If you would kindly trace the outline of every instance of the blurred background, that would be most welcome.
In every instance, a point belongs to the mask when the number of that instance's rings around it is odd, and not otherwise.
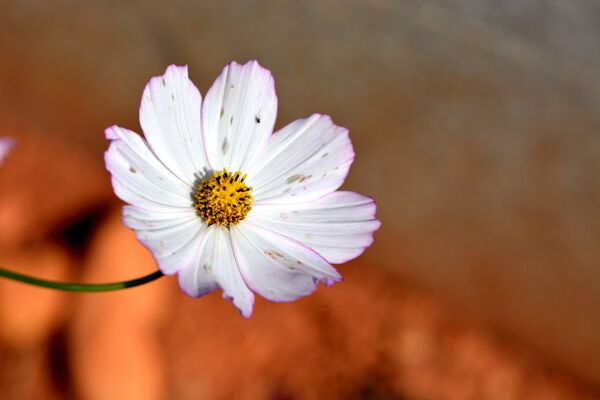
[[[600,398],[600,56],[600,3],[592,0],[422,1],[147,1],[123,2],[0,0],[0,134],[16,137],[18,143],[0,170],[0,262],[3,267],[53,279],[99,282],[137,277],[156,268],[151,256],[120,223],[120,207],[103,166],[104,129],[113,123],[139,131],[138,106],[145,83],[171,64],[188,64],[191,78],[204,94],[227,62],[256,59],[275,74],[279,105],[277,128],[316,111],[331,115],[336,123],[349,128],[357,156],[345,188],[376,197],[381,228],[373,245],[360,259],[339,268],[346,281],[293,304],[276,304],[258,300],[253,318],[245,321],[218,292],[196,301],[182,295],[173,277],[117,294],[67,294],[0,281],[0,399],[589,399]]]

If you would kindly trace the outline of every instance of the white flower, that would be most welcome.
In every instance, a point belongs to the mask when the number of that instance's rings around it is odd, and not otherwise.
[[[346,129],[334,125],[329,117],[317,114],[294,122],[273,134],[277,105],[273,75],[254,60],[244,65],[233,63],[226,66],[203,100],[199,91],[188,77],[187,67],[169,66],[163,76],[152,78],[144,90],[140,111],[140,122],[146,139],[133,132],[116,126],[107,129],[106,136],[112,143],[104,156],[116,194],[129,205],[124,207],[124,223],[135,231],[139,240],[153,253],[162,272],[167,275],[178,274],[180,288],[191,296],[200,296],[219,288],[247,318],[251,315],[255,292],[273,301],[290,301],[312,293],[319,281],[329,286],[342,278],[330,263],[343,263],[360,255],[372,242],[373,233],[381,224],[375,217],[376,207],[372,199],[352,192],[336,191],[344,181],[354,157],[353,149]]]
[[[6,137],[0,137],[0,163],[1,165],[6,156],[13,146],[14,144],[14,140],[10,138]]]

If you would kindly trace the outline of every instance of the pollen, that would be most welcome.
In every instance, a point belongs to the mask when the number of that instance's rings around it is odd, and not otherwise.
[[[244,219],[252,207],[253,198],[251,194],[252,188],[247,186],[245,182],[246,176],[238,172],[233,173],[224,168],[222,171],[218,171],[210,178],[206,178],[198,184],[195,194],[195,206],[201,218],[206,221],[208,225],[218,224],[229,227],[238,223]]]

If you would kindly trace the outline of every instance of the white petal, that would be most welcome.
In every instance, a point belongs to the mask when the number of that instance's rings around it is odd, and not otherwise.
[[[106,129],[106,136],[111,142],[109,148],[105,153],[106,168],[111,172],[113,186],[118,197],[129,203],[146,209],[159,211],[171,208],[190,208],[193,202],[191,196],[192,188],[174,175],[160,162],[152,152],[143,138],[131,131],[115,126]]]
[[[353,149],[346,129],[336,126],[328,116],[316,114],[308,118],[295,121],[274,134],[269,141],[264,152],[249,172],[247,181],[253,188],[253,195],[256,203],[294,203],[314,200],[336,190],[343,183],[354,157]]]
[[[302,243],[316,251],[331,263],[343,263],[359,256],[373,241],[373,232],[379,228],[380,223],[375,217],[376,205],[371,198],[351,192],[338,191],[327,195],[315,201],[299,204],[259,205],[254,206],[247,219],[255,224],[272,230]]]
[[[240,65],[234,62],[225,67],[221,74],[207,93],[202,109],[202,129],[207,155],[211,165],[215,169],[227,168],[233,171],[246,171],[248,166],[256,156],[260,154],[273,131],[277,110],[277,101],[272,74],[267,70],[263,68],[254,60],[244,65]]]
[[[160,213],[149,211],[133,206],[125,206],[123,210],[123,220],[124,224],[134,230],[138,238],[153,254],[157,261],[162,272],[168,276],[181,270],[191,267],[197,260],[200,246],[207,234],[207,227],[196,214],[194,209],[179,211],[167,211]]]
[[[330,286],[342,278],[329,263],[312,250],[293,240],[257,226],[247,221],[243,221],[231,228],[232,242],[235,256],[242,275],[247,283],[252,289],[268,299],[275,301],[291,301],[311,293],[316,289],[317,279]]]
[[[2,163],[7,154],[13,146],[14,144],[14,140],[10,138],[6,137],[2,137],[4,138],[0,138],[0,164]]]
[[[223,297],[231,300],[238,309],[245,317],[249,317],[252,312],[254,297],[242,278],[233,254],[229,231],[220,225],[213,225],[208,228],[208,234],[200,249],[198,257],[193,266],[180,272],[179,277],[180,287],[187,293],[193,296],[203,295],[219,286],[223,291]]]
[[[188,77],[187,66],[178,66],[170,65],[164,75],[152,78],[147,85],[143,93],[140,110],[140,122],[146,138],[153,151],[164,164],[181,179],[189,184],[193,184],[197,174],[202,172],[208,165],[205,156],[200,124],[201,96],[198,90]]]

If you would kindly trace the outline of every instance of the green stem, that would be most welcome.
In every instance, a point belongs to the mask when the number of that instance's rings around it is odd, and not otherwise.
[[[65,291],[82,292],[101,292],[121,290],[145,284],[155,280],[163,276],[162,271],[156,271],[150,274],[135,279],[118,282],[93,284],[77,283],[69,283],[46,280],[6,270],[0,268],[0,276],[17,281],[37,286]]]

